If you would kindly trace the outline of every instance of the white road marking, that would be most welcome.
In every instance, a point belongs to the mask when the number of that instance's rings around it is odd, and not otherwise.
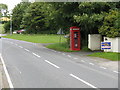
[[[34,53],[31,53],[34,55],[38,57],[40,57],[40,56]]]
[[[9,75],[4,61],[1,54],[0,55],[0,56],[3,66],[5,72],[8,82],[10,88],[14,88],[11,80]]]
[[[65,53],[61,53],[64,55],[65,55]]]
[[[15,68],[21,75],[22,72],[16,67]]]
[[[12,44],[13,44],[13,42],[9,42]]]
[[[16,46],[18,45],[16,44],[15,44]]]
[[[119,73],[118,71],[114,71],[112,72]]]
[[[44,48],[49,50],[49,48],[44,47]]]
[[[107,68],[101,66],[100,68],[105,69]]]
[[[66,56],[70,57],[72,56],[68,55]]]
[[[77,59],[79,58],[75,58],[73,59]]]
[[[45,47],[44,47],[42,48],[49,49]]]
[[[54,64],[47,60],[44,61],[46,62],[53,66],[57,68],[61,68],[60,67]]]
[[[98,88],[93,85],[83,80],[76,76],[72,74],[70,74],[70,76],[84,83],[93,88]]]
[[[95,65],[93,63],[89,63],[91,65]]]
[[[28,49],[24,49],[25,51],[30,52]]]
[[[18,47],[22,48],[24,47],[20,46]]]
[[[86,62],[83,60],[81,60],[81,62]]]

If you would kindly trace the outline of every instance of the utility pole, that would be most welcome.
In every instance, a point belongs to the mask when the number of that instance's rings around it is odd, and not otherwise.
[[[10,15],[10,35],[12,35],[12,15]]]
[[[10,35],[12,35],[12,10],[9,11],[10,21]]]

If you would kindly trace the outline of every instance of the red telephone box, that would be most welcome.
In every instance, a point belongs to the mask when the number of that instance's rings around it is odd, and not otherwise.
[[[80,28],[75,26],[71,27],[70,28],[70,50],[75,50],[79,51],[80,49]]]

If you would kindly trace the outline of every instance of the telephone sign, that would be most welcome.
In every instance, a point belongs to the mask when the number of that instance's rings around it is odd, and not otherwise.
[[[70,28],[70,50],[75,50],[79,51],[80,49],[80,28],[75,26],[71,27]]]

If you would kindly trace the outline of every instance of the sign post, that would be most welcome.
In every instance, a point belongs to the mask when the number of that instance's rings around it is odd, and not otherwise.
[[[63,29],[62,31],[61,27],[57,33],[59,36],[60,34],[59,43],[61,43],[61,35],[64,34]]]

